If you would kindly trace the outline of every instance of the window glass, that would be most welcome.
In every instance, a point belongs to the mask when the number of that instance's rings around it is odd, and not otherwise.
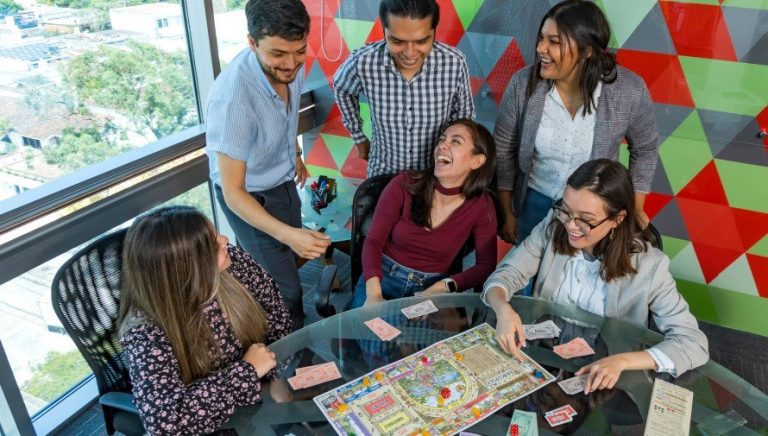
[[[179,1],[115,0],[8,0],[0,5],[0,201],[133,148],[145,145],[199,122],[181,8]]]
[[[224,0],[226,1],[214,2],[214,14],[217,44],[220,65],[223,71],[226,66],[237,54],[248,46],[247,41],[247,22],[245,14],[245,5],[248,0]]]
[[[51,299],[51,284],[56,273],[63,263],[91,241],[76,247],[0,286],[0,338],[26,406],[31,416],[72,388],[91,372],[88,366],[64,331],[52,308]],[[204,183],[165,203],[165,205],[187,205],[197,207],[210,218],[212,214],[209,196],[208,184]],[[130,225],[131,220],[119,227]]]

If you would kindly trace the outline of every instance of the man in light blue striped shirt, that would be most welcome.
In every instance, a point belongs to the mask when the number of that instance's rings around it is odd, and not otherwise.
[[[309,259],[318,258],[331,243],[327,235],[302,228],[300,209],[301,204],[294,183],[303,184],[308,174],[301,157],[301,151],[296,140],[301,89],[304,81],[304,63],[310,19],[301,0],[249,0],[245,9],[248,22],[248,49],[243,50],[217,78],[211,90],[207,105],[206,152],[209,158],[211,178],[215,185],[216,196],[241,246],[247,250],[276,281],[291,315],[294,330],[303,327],[302,291],[296,263],[296,256]]]

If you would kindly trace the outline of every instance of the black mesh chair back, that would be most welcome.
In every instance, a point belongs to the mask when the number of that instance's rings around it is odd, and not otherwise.
[[[648,223],[648,230],[651,235],[651,245],[659,249],[659,250],[663,250],[663,244],[660,232],[658,230],[652,223]]]
[[[352,209],[352,223],[350,249],[351,275],[351,282],[353,289],[362,273],[362,248],[367,234],[370,228],[376,206],[379,198],[383,190],[395,175],[379,175],[368,178],[357,189],[353,198]]]
[[[119,342],[117,321],[120,299],[123,243],[127,230],[123,229],[102,237],[88,245],[73,256],[59,269],[52,283],[52,305],[60,321],[93,372],[97,383],[100,396],[113,392],[131,392],[131,386],[126,366],[121,358],[121,346]],[[108,434],[115,433],[112,424],[115,411],[104,408]]]

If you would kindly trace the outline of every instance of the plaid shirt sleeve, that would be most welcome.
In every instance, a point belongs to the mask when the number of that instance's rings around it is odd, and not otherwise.
[[[352,138],[356,144],[368,141],[362,129],[363,122],[359,108],[359,95],[362,90],[362,83],[357,71],[357,58],[353,55],[348,58],[337,71],[334,75],[333,82],[336,100],[338,104],[342,117],[343,124],[350,133]]]
[[[475,118],[475,109],[469,79],[468,69],[465,58],[462,61],[458,79],[459,83],[457,91],[453,98],[450,117],[450,121],[463,118],[474,120]]]

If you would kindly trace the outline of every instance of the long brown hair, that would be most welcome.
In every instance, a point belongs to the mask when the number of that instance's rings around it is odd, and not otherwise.
[[[470,172],[463,185],[462,193],[467,200],[481,195],[485,192],[490,192],[489,188],[494,174],[496,153],[493,137],[485,127],[468,119],[457,119],[447,124],[443,130],[443,132],[453,125],[461,124],[469,130],[473,146],[472,155],[485,155],[486,161],[480,167]],[[422,227],[431,228],[431,210],[433,202],[436,180],[434,173],[434,157],[432,157],[431,163],[427,169],[408,173],[409,182],[405,187],[412,197],[410,215],[413,222]]]
[[[127,324],[140,323],[155,323],[167,336],[180,366],[184,383],[188,384],[214,371],[213,358],[222,352],[215,342],[204,310],[212,300],[216,300],[224,313],[235,336],[246,350],[251,344],[265,341],[266,317],[264,310],[235,278],[225,271],[219,271],[217,258],[218,248],[216,232],[208,219],[193,207],[173,206],[154,210],[138,218],[128,231],[123,250],[123,284],[119,320],[124,333]]]
[[[566,50],[569,46],[568,42],[572,41],[577,45],[579,56],[579,65],[574,68],[579,68],[579,84],[583,105],[583,117],[596,108],[596,103],[593,99],[593,94],[598,82],[613,83],[617,77],[615,55],[607,50],[611,32],[609,24],[600,8],[591,1],[575,0],[567,0],[554,5],[542,18],[537,35],[537,41],[541,36],[541,31],[546,20],[551,19],[556,23],[561,44],[561,50]],[[531,69],[527,89],[527,97],[531,96],[539,82],[545,80],[540,76],[541,62],[537,52],[535,56],[536,61]],[[548,81],[547,86],[550,91],[554,85],[554,81]]]
[[[631,262],[631,254],[646,251],[646,243],[651,241],[650,231],[641,229],[636,217],[634,188],[628,171],[620,162],[607,159],[596,159],[583,164],[567,179],[567,186],[577,190],[585,189],[600,197],[604,203],[604,207],[609,219],[616,219],[623,210],[626,214],[622,221],[612,232],[612,237],[606,236],[597,243],[592,253],[599,258],[601,263],[601,277],[607,282],[636,272]],[[563,224],[556,218],[549,223],[550,231],[554,231],[553,240],[555,253],[574,256],[577,250],[568,243],[568,233]]]

